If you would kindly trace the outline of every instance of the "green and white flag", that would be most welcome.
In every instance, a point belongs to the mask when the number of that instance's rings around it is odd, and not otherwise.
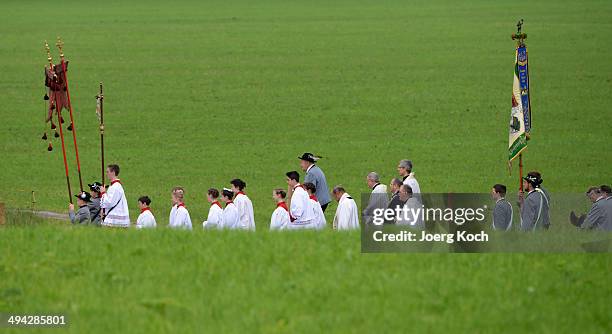
[[[527,148],[527,141],[531,127],[531,121],[529,97],[529,81],[527,61],[527,52],[526,47],[522,42],[516,50],[514,78],[513,82],[512,105],[509,129],[509,137],[508,158],[509,164]]]

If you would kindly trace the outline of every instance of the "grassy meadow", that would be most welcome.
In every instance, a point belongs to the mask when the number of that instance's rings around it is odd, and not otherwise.
[[[516,165],[511,176],[506,167],[507,138],[515,43],[509,39],[518,18],[524,18],[529,51],[533,128],[524,168],[543,172],[544,186],[552,193],[582,193],[589,185],[611,184],[612,64],[612,3],[605,1],[274,1],[65,1],[57,2],[3,0],[0,12],[0,58],[4,64],[0,86],[0,199],[11,210],[31,207],[31,191],[36,191],[36,209],[67,213],[67,199],[60,144],[57,139],[50,154],[41,138],[44,127],[44,40],[64,39],[84,183],[100,180],[99,137],[94,97],[102,80],[105,88],[106,161],[119,163],[133,221],[137,216],[136,198],[147,193],[160,225],[167,224],[172,186],[180,185],[186,188],[186,203],[196,227],[207,216],[206,188],[227,186],[235,176],[244,179],[254,204],[257,234],[159,231],[112,231],[70,227],[63,223],[38,221],[22,226],[29,217],[8,215],[10,226],[0,228],[0,312],[68,312],[71,332],[382,332],[610,332],[610,255],[604,254],[360,254],[359,233],[265,233],[273,207],[271,189],[286,186],[284,172],[299,169],[297,157],[307,151],[318,153],[330,186],[342,183],[355,198],[368,191],[364,176],[374,169],[387,181],[396,174],[397,160],[410,158],[423,192],[487,192],[495,182],[518,188]],[[71,136],[67,136],[73,191],[79,190]],[[562,228],[550,234],[560,242],[574,236]],[[332,203],[326,215],[330,221],[337,206]]]

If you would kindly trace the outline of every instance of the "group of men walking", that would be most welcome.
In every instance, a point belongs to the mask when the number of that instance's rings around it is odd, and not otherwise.
[[[316,162],[321,158],[311,153],[305,153],[299,158],[305,181],[300,184],[300,172],[292,171],[286,173],[287,190],[277,188],[272,191],[272,198],[276,204],[271,216],[269,228],[273,230],[324,229],[328,226],[324,213],[334,197],[338,204],[331,227],[335,230],[359,229],[359,214],[356,201],[341,185],[335,186],[330,193],[325,175]],[[128,204],[123,187],[119,178],[120,169],[118,165],[112,164],[107,166],[107,176],[111,184],[107,187],[97,182],[88,185],[91,191],[76,194],[78,210],[71,204],[69,208],[69,217],[74,224],[91,224],[112,227],[130,227]],[[362,212],[365,224],[371,224],[375,208],[398,208],[417,209],[423,205],[420,186],[413,172],[413,163],[409,160],[401,160],[396,168],[400,177],[391,179],[388,187],[381,183],[379,174],[375,172],[367,173],[366,182],[371,191],[368,202]],[[252,200],[245,194],[246,182],[240,179],[232,179],[229,188],[224,188],[220,191],[214,187],[207,190],[207,197],[210,207],[207,218],[202,224],[205,229],[233,229],[254,231],[256,227]],[[543,181],[540,172],[532,171],[523,178],[523,186],[526,191],[519,193],[518,203],[520,211],[520,229],[526,231],[550,228],[550,195],[542,186]],[[589,212],[578,217],[573,211],[569,219],[572,224],[582,229],[612,230],[612,198],[609,186],[592,187],[586,192],[593,205]],[[506,186],[497,184],[492,187],[491,194],[495,202],[492,217],[492,229],[506,231],[512,229],[514,217],[512,204],[506,199]],[[171,194],[172,204],[168,226],[172,228],[193,229],[189,212],[184,203],[185,190],[181,187],[174,187]],[[151,200],[147,195],[137,199],[141,212],[136,222],[136,228],[149,228],[158,226],[150,207]],[[387,218],[383,223],[402,225],[423,229],[426,225],[420,216],[408,217],[397,215]]]
[[[271,217],[270,230],[312,229],[324,229],[327,225],[324,213],[331,201],[327,183],[324,173],[316,164],[318,157],[310,153],[305,153],[299,158],[301,169],[305,172],[304,183],[300,184],[300,174],[296,171],[286,172],[287,190],[277,189],[273,190],[273,198],[278,204]],[[110,181],[108,188],[100,183],[89,184],[91,192],[83,192],[76,195],[78,210],[71,203],[69,207],[69,216],[73,224],[91,224],[112,227],[130,227],[130,221],[127,199],[119,177],[120,169],[118,165],[113,164],[107,166],[107,176]],[[245,192],[246,182],[240,179],[232,179],[230,188],[224,188],[220,191],[211,187],[207,192],[207,199],[211,206],[207,218],[203,223],[205,229],[226,229],[255,230],[254,212],[252,202]],[[335,186],[332,192],[339,204],[332,226],[339,230],[359,228],[359,223],[356,203],[342,186]],[[184,203],[185,190],[181,187],[174,187],[172,191],[172,208],[170,213],[168,226],[172,228],[189,229],[193,228],[189,212]],[[138,204],[141,211],[136,223],[136,228],[149,228],[158,226],[156,220],[150,208],[151,200],[148,196],[143,196],[138,199]]]
[[[520,210],[520,229],[524,231],[532,231],[540,229],[548,229],[550,225],[550,212],[551,198],[549,192],[542,187],[543,180],[540,173],[536,171],[531,171],[523,179],[523,188],[527,191],[519,193],[518,203]],[[578,217],[572,210],[570,214],[570,223],[580,229],[593,230],[612,231],[612,191],[610,186],[604,185],[598,187],[590,187],[585,194],[593,204],[589,212]],[[513,221],[513,210],[512,205],[505,197],[507,187],[501,184],[495,184],[491,191],[492,197],[496,202],[493,212],[493,218],[492,227],[496,230],[507,231],[512,229]]]

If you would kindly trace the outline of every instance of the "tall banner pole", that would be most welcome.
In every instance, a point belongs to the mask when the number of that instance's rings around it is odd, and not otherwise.
[[[96,96],[97,104],[96,112],[99,118],[100,123],[99,128],[100,133],[101,155],[101,176],[102,184],[105,185],[105,179],[104,144],[104,124],[103,101],[104,98],[103,93],[103,84],[104,83],[100,82],[99,89],[99,94]]]
[[[63,160],[65,169],[65,173],[67,185],[69,199],[69,203],[73,204],[68,168],[63,132],[61,122],[62,117],[61,116],[60,107],[58,107],[58,99],[57,92],[51,89],[50,91],[54,96],[54,107],[56,111],[58,119],[58,124],[60,135],[63,156]],[[53,79],[57,81],[57,77],[54,71],[54,66],[51,55],[50,49],[46,40],[45,43],[45,48],[47,53],[47,57],[49,64],[49,69],[53,74]]]
[[[522,192],[524,191],[523,182],[523,157],[522,153],[520,154],[519,155],[519,188],[520,192]]]
[[[66,87],[66,92],[71,123],[68,130],[72,130],[74,147],[75,147],[75,151],[80,188],[81,192],[83,192],[83,185],[81,173],[79,154],[77,142],[76,127],[74,120],[73,113],[73,108],[71,102],[69,90],[69,86],[67,76],[67,64],[63,51],[63,43],[58,36],[56,45],[59,49],[62,68],[63,79],[65,83]]]
[[[519,191],[524,192],[522,179],[523,175],[523,153],[527,147],[527,143],[530,138],[531,122],[531,114],[529,90],[529,83],[528,62],[527,49],[524,41],[528,36],[522,32],[523,19],[517,22],[517,32],[510,37],[518,42],[515,53],[515,62],[511,114],[509,132],[508,162],[510,170],[512,161],[517,157],[519,158]]]

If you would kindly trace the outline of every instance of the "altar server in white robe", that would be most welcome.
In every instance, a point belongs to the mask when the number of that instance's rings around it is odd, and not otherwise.
[[[118,177],[120,172],[119,166],[115,164],[107,165],[107,176],[111,183],[107,190],[105,186],[100,187],[102,195],[100,203],[101,208],[104,209],[104,218],[102,224],[103,226],[112,227],[129,227],[130,223],[128,204],[122,184]]]
[[[290,210],[291,222],[288,226],[288,229],[315,229],[317,226],[317,220],[307,192],[299,182],[299,173],[295,170],[290,172],[286,173],[288,186],[292,193],[289,206]]]
[[[239,220],[240,218],[238,209],[232,200],[234,195],[231,189],[224,188],[222,192],[221,198],[225,205],[223,212],[221,221],[221,225],[223,229],[236,229],[239,224]]]
[[[241,229],[250,230],[255,230],[254,214],[253,207],[252,203],[248,196],[243,192],[246,187],[246,183],[240,179],[234,179],[230,181],[231,185],[231,188],[234,193],[234,202],[239,211],[240,217],[239,224],[237,228]]]
[[[272,193],[272,197],[276,204],[276,208],[273,212],[271,218],[270,226],[270,230],[283,230],[287,228],[288,224],[290,224],[290,218],[289,209],[285,201],[286,197],[286,192],[281,189],[275,189]]]
[[[207,220],[203,222],[203,229],[221,229],[223,210],[218,200],[219,196],[219,191],[214,188],[210,188],[207,192],[207,200],[211,205],[208,213]]]
[[[172,191],[172,200],[173,206],[170,213],[169,220],[169,228],[192,230],[192,224],[189,213],[184,204],[184,189],[181,187],[175,187]]]
[[[321,205],[316,196],[316,186],[312,183],[308,182],[303,184],[304,188],[308,191],[310,202],[316,218],[317,223],[316,224],[317,229],[326,229],[326,221],[324,213]]]
[[[332,191],[334,198],[338,201],[338,205],[333,223],[333,230],[343,230],[360,229],[357,205],[355,201],[345,190],[342,186],[338,185]]]
[[[155,218],[150,209],[150,205],[151,201],[148,196],[143,196],[138,199],[138,205],[141,210],[139,217],[137,219],[136,228],[140,229],[145,228],[156,228],[156,222]]]

